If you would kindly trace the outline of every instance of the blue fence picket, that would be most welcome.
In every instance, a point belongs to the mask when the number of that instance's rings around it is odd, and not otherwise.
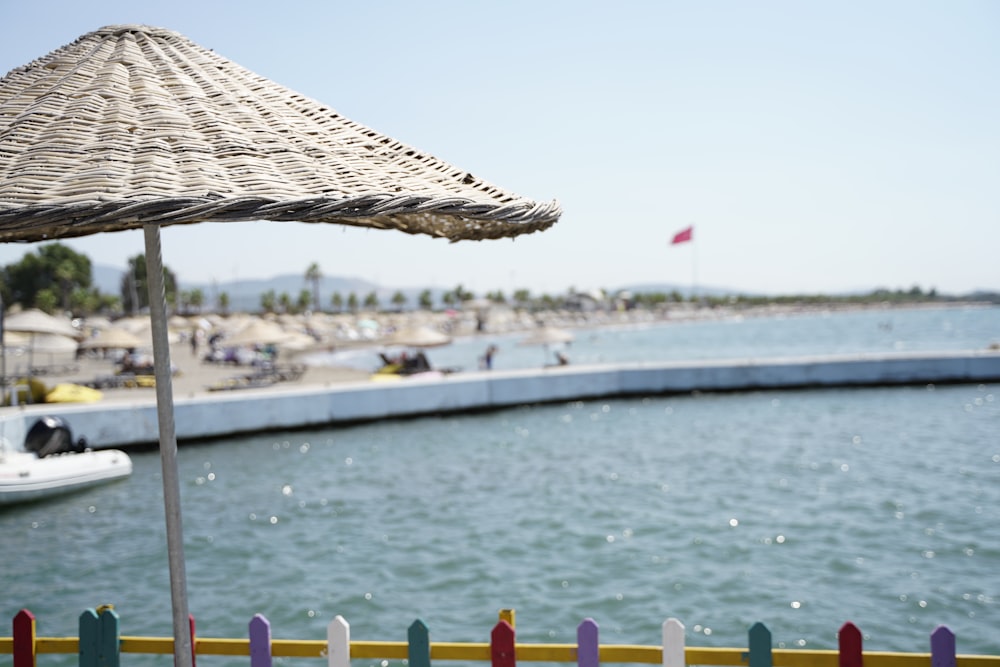
[[[269,621],[262,614],[256,614],[248,624],[250,663],[251,667],[272,667],[271,639],[271,627]]]

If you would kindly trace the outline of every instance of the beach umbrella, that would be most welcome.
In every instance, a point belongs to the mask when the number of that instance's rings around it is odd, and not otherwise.
[[[573,342],[575,336],[570,332],[563,329],[547,326],[543,326],[532,331],[529,335],[518,342],[519,345],[548,345]]]
[[[290,340],[294,337],[278,324],[259,319],[253,319],[243,327],[231,335],[226,336],[223,340],[223,345],[234,347],[261,345],[276,345]]]
[[[3,321],[3,329],[0,335],[10,332],[26,334],[29,338],[28,345],[28,367],[27,371],[30,376],[34,360],[34,353],[41,341],[40,336],[53,336],[62,338],[67,341],[71,341],[75,350],[75,340],[80,334],[67,318],[61,318],[50,315],[38,309],[29,309],[5,317]],[[49,340],[49,348],[57,344]]]
[[[68,319],[56,317],[37,309],[29,309],[5,317],[5,331],[18,332],[32,334],[53,334],[73,338],[79,336],[79,332]]]
[[[385,346],[397,346],[419,348],[427,348],[443,346],[452,343],[452,338],[446,334],[426,326],[400,328],[393,332],[382,341]]]
[[[148,339],[144,340],[127,329],[113,325],[98,331],[96,335],[83,341],[78,345],[82,349],[131,349],[148,346]]]
[[[574,335],[570,332],[559,328],[548,326],[543,326],[534,330],[526,337],[520,340],[517,344],[522,346],[541,345],[544,349],[545,359],[548,360],[550,348],[555,345],[570,344],[574,339]]]
[[[127,229],[143,229],[153,338],[176,665],[192,664],[183,549],[172,390],[159,227],[173,224],[266,220],[334,223],[428,235],[450,241],[495,239],[544,230],[556,222],[562,212],[557,202],[531,201],[342,116],[326,106],[257,75],[170,30],[135,25],[105,26],[6,74],[0,81],[0,242],[52,240]]]

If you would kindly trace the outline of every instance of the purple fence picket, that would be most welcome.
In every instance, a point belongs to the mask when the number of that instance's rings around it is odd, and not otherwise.
[[[269,621],[262,614],[255,614],[249,623],[249,641],[250,663],[251,667],[272,667],[271,643],[271,627]]]
[[[506,621],[499,621],[491,632],[491,659],[493,667],[516,667],[515,644],[515,632],[513,627]]]
[[[599,626],[592,618],[586,618],[579,625],[577,629],[577,659],[578,667],[599,667]]]
[[[931,663],[932,667],[956,667],[956,639],[954,634],[948,627],[941,625],[936,628],[932,633],[930,637],[931,651]]]
[[[863,658],[862,656],[863,650],[862,645],[863,643],[862,634],[857,626],[851,622],[846,622],[841,627],[838,633],[839,655],[839,667],[862,667]]]

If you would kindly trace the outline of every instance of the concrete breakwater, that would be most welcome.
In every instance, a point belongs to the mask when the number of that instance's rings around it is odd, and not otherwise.
[[[605,398],[710,392],[988,382],[1000,381],[1000,351],[962,351],[918,354],[868,354],[840,356],[593,365],[505,371],[470,372],[426,378],[417,376],[397,381],[280,385],[268,388],[199,394],[175,400],[176,431],[179,442],[224,437],[245,433],[353,423],[385,419],[497,409],[526,404]],[[76,437],[84,436],[94,448],[117,448],[155,444],[159,440],[155,399],[149,394],[142,398],[108,400],[90,404],[45,404],[1,409],[2,437],[17,448],[36,419],[44,414],[63,418]]]

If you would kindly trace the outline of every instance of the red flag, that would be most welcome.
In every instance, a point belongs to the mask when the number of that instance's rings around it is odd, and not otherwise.
[[[689,226],[688,228],[684,229],[679,232],[675,234],[671,242],[672,245],[688,242],[693,240],[693,226]]]

